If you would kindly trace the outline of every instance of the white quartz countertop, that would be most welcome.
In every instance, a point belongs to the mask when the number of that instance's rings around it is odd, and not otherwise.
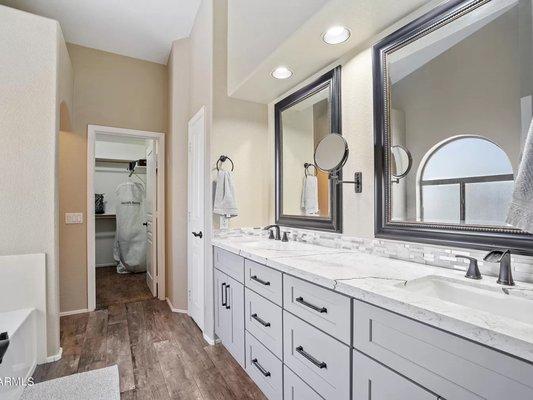
[[[464,277],[464,271],[454,270],[387,258],[350,250],[336,249],[299,242],[284,243],[251,236],[219,237],[212,240],[213,245],[270,267],[386,309],[508,353],[533,363],[533,314],[522,321],[495,313],[461,305],[411,290],[406,290],[405,285],[414,280],[435,277],[463,282],[468,285],[476,285],[481,288],[492,290],[501,295],[502,286],[497,284],[495,277],[485,276],[482,280],[474,282]],[[504,290],[524,297],[531,301],[532,306],[526,310],[533,310],[533,284],[516,282],[516,286]]]

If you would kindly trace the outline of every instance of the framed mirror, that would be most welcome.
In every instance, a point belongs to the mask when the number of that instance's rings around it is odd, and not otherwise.
[[[514,188],[514,182],[533,114],[533,55],[532,0],[449,0],[425,15],[390,35],[374,46],[374,92],[376,195],[376,236],[380,237],[445,245],[480,248],[505,247],[521,253],[533,253],[533,236],[508,225],[506,219]]]
[[[342,232],[342,187],[331,183],[329,173],[316,167],[315,149],[324,138],[333,133],[341,135],[340,88],[341,67],[337,67],[322,76],[315,81],[283,99],[275,105],[276,197],[276,223],[281,225],[338,232]]]

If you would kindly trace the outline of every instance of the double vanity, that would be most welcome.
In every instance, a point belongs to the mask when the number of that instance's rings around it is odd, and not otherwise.
[[[336,249],[300,242],[284,242],[253,236],[242,236],[213,238],[215,277],[215,332],[223,344],[269,399],[301,400],[328,399],[378,400],[431,399],[463,400],[478,399],[533,399],[533,284],[519,283],[512,287],[498,285],[494,276],[475,281],[464,278],[464,272],[381,257],[350,250]]]

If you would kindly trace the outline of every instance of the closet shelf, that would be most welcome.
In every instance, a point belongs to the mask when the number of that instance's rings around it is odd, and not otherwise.
[[[116,218],[116,214],[95,214],[95,218],[98,219],[114,219]]]

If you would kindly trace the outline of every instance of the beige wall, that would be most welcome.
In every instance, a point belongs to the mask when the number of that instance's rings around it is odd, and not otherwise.
[[[60,106],[63,102],[66,108],[71,108],[71,90],[72,86],[70,66],[66,55],[61,31],[56,21],[0,6],[0,52],[2,56],[2,72],[0,76],[0,146],[4,168],[0,178],[0,255],[39,253],[46,253],[47,305],[47,332],[38,333],[47,335],[48,355],[55,355],[59,349],[58,247],[58,223],[57,140],[60,121]]]
[[[172,244],[171,258],[167,258],[171,277],[168,284],[169,297],[175,308],[187,309],[187,149],[187,122],[203,105],[206,109],[206,171],[213,171],[216,160],[220,154],[228,154],[235,162],[235,182],[240,215],[232,221],[232,226],[264,225],[268,218],[268,176],[262,172],[261,165],[268,162],[268,152],[263,151],[267,146],[267,106],[231,99],[227,97],[226,40],[227,18],[225,1],[202,0],[190,38],[174,42],[169,62],[170,106],[170,148],[167,160],[172,170],[167,196],[172,205],[171,215],[172,227],[167,229],[168,239]],[[205,253],[206,275],[205,288],[205,310],[204,333],[209,337],[214,337],[214,325],[212,307],[212,248],[206,240]],[[207,180],[205,190],[205,208],[206,216],[205,237],[212,237],[212,182]]]
[[[166,240],[167,245],[166,254],[166,261],[167,277],[166,284],[167,296],[174,307],[183,310],[187,310],[187,183],[187,123],[189,119],[190,61],[190,39],[184,39],[173,42],[168,64],[169,86],[169,126],[166,143],[167,149],[167,167],[166,171],[167,185],[166,189],[167,213]]]
[[[267,123],[268,113],[267,106],[228,97],[227,74],[227,1],[215,1],[214,66],[214,78],[213,129],[211,141],[211,170],[221,154],[228,155],[235,163],[234,182],[239,215],[230,220],[230,227],[255,226],[263,226],[267,224],[268,218],[268,193],[267,186],[268,178],[264,172],[264,166],[268,161],[268,154],[265,150],[267,146]],[[214,226],[218,228],[219,218],[214,217]],[[213,179],[215,174],[213,170]]]
[[[344,185],[343,196],[343,227],[344,233],[361,237],[370,238],[374,236],[374,153],[373,103],[372,46],[384,37],[405,25],[414,19],[429,11],[438,4],[440,0],[431,0],[422,7],[369,40],[364,45],[319,71],[280,97],[269,103],[269,147],[271,156],[270,161],[270,182],[269,187],[272,203],[269,208],[270,221],[274,220],[275,211],[274,196],[274,104],[291,93],[311,82],[322,74],[338,65],[342,65],[342,123],[343,135],[347,140],[350,151],[349,157],[343,170],[345,179],[352,177],[354,172],[359,171],[363,172],[363,191],[359,194],[355,194],[351,185]]]
[[[87,149],[87,124],[93,124],[161,132],[167,132],[168,116],[168,79],[166,66],[71,44],[67,44],[74,72],[74,106],[72,112],[72,120],[73,132],[60,135],[60,147],[62,157],[60,161],[61,171],[60,199],[62,212],[82,212],[86,215],[86,164],[84,159]],[[60,282],[61,288],[61,311],[65,312],[87,308],[86,220],[82,225],[65,225],[63,213],[59,219],[61,225],[60,248],[61,270]],[[70,159],[74,155],[83,158],[75,161]]]

